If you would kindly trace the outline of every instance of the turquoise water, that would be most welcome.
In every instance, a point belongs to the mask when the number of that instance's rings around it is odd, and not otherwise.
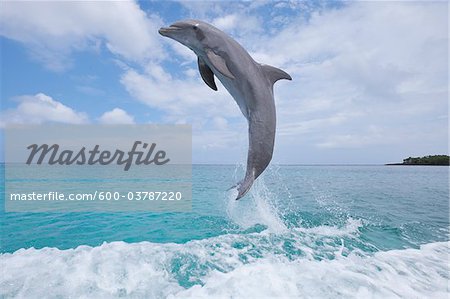
[[[183,298],[222,297],[226,298],[299,297],[314,298],[359,297],[446,297],[449,293],[449,176],[448,167],[352,166],[272,166],[254,186],[251,193],[240,201],[235,201],[233,192],[224,191],[242,176],[243,167],[212,165],[193,165],[193,200],[192,213],[6,213],[1,214],[1,261],[3,270],[0,287],[2,297],[86,297]]]

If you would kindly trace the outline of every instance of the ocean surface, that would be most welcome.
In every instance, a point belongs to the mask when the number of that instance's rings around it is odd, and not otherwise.
[[[1,213],[0,298],[268,298],[272,297],[295,298],[449,298],[449,167],[358,166],[271,166],[256,183],[249,194],[240,201],[234,201],[235,191],[225,191],[243,175],[243,166],[193,165],[192,212],[162,213],[137,212],[105,213],[4,213],[4,189],[1,193]]]

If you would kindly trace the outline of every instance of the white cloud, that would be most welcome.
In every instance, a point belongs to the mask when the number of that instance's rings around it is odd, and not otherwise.
[[[292,74],[293,82],[283,83],[283,88],[276,88],[279,128],[280,135],[297,134],[304,137],[304,141],[297,141],[298,147],[305,146],[307,142],[313,142],[320,148],[367,148],[384,145],[387,141],[393,145],[408,141],[412,148],[421,142],[420,138],[431,130],[430,120],[447,110],[447,52],[448,48],[447,25],[447,8],[445,3],[398,2],[397,3],[350,3],[347,7],[315,13],[307,23],[300,18],[273,36],[246,40],[254,50],[254,57],[265,63],[280,66]],[[441,125],[434,143],[437,151],[446,147],[447,127],[446,120],[439,121]],[[372,130],[383,127],[382,132]]]
[[[131,61],[143,61],[149,59],[161,59],[164,55],[157,31],[161,22],[158,17],[146,15],[135,2],[131,1],[60,1],[39,2],[25,1],[5,1],[0,12],[0,34],[6,37],[26,44],[32,55],[44,63],[46,67],[59,71],[65,69],[70,63],[70,52],[88,49],[98,51],[101,46],[105,46],[111,52]]]
[[[86,114],[82,112],[78,112],[71,108],[54,99],[49,96],[42,93],[39,93],[35,95],[26,95],[17,97],[16,99],[19,103],[16,108],[7,110],[1,112],[2,120],[2,126],[13,123],[34,123],[38,124],[46,122],[54,122],[74,124],[81,124],[89,122]]]
[[[105,112],[99,119],[99,122],[103,124],[135,124],[134,117],[130,115],[125,111],[119,108],[114,108],[113,110]]]
[[[217,116],[213,118],[213,123],[216,129],[223,130],[227,129],[228,125],[228,121],[223,117]]]
[[[389,143],[393,140],[388,140],[389,136],[386,136],[386,132],[380,128],[372,125],[369,129],[364,131],[363,134],[353,134],[337,135],[329,136],[327,140],[316,145],[320,148],[362,148],[369,145],[376,144],[380,144]]]
[[[193,123],[194,127],[204,124],[212,118],[217,116],[229,118],[239,116],[240,112],[231,96],[228,94],[223,86],[219,85],[219,91],[213,91],[203,82],[198,73],[193,77],[183,75],[181,79],[174,78],[158,65],[147,65],[145,74],[132,69],[127,70],[121,78],[121,82],[132,96],[141,102],[151,107],[165,112],[166,121],[178,122],[180,121]]]
[[[337,126],[341,124],[344,124],[347,120],[356,116],[358,116],[354,114],[338,113],[325,118],[318,118],[308,119],[297,121],[290,120],[290,122],[284,122],[279,126],[277,131],[280,136],[297,135],[297,136],[305,134],[318,133],[323,130],[327,127]]]
[[[230,14],[228,15],[219,17],[215,19],[214,19],[212,23],[217,27],[224,31],[228,31],[233,29],[237,26],[239,21],[238,14]]]

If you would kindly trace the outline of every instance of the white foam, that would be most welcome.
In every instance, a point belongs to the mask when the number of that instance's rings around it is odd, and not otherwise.
[[[301,232],[313,235],[328,236],[332,237],[358,235],[359,232],[359,228],[363,226],[361,219],[348,218],[346,223],[343,227],[323,225],[309,228],[302,228],[304,227],[295,228],[295,230]]]
[[[95,247],[81,246],[75,249],[63,250],[51,248],[19,250],[13,254],[2,254],[1,259],[1,266],[3,270],[0,286],[0,297],[23,298],[97,298],[118,297],[131,294],[137,297],[156,298],[165,297],[174,292],[182,290],[176,281],[159,260],[170,247],[147,243],[127,244],[120,241]]]
[[[0,259],[2,274],[0,280],[0,297],[13,298],[115,298],[123,297],[144,298],[257,298],[277,297],[328,298],[446,298],[450,293],[448,287],[449,273],[448,262],[450,242],[432,243],[417,249],[394,250],[367,256],[352,253],[338,258],[317,260],[308,255],[289,260],[283,255],[276,254],[270,243],[265,243],[271,235],[251,234],[247,235],[228,235],[180,244],[158,244],[145,242],[129,244],[122,242],[106,243],[97,247],[81,246],[75,249],[63,250],[52,248],[19,250],[11,254],[1,254]],[[190,288],[184,288],[180,283],[180,277],[190,265],[198,265],[190,269],[191,279],[199,282]],[[261,256],[251,258],[251,249],[261,251]],[[250,244],[236,248],[235,242]],[[174,268],[174,262],[178,259],[179,269]],[[249,257],[245,262],[241,259],[246,253]]]
[[[288,261],[271,258],[242,266],[228,273],[212,272],[207,278],[204,286],[197,285],[172,295],[168,298],[272,298],[276,297],[289,298],[436,298],[447,298],[450,293],[448,287],[449,273],[448,263],[449,243],[436,243],[423,246],[420,250],[413,249],[388,251],[378,253],[371,257],[362,257],[358,255],[351,255],[344,259],[325,260],[319,261],[304,259],[293,261]]]

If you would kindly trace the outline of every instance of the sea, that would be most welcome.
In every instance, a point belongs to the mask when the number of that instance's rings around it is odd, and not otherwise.
[[[237,202],[235,190],[226,191],[243,175],[243,165],[192,165],[192,210],[188,212],[68,212],[11,213],[4,210],[4,189],[1,190],[1,211],[0,298],[449,298],[449,253],[449,167],[431,166],[271,165],[255,183],[250,193]]]

